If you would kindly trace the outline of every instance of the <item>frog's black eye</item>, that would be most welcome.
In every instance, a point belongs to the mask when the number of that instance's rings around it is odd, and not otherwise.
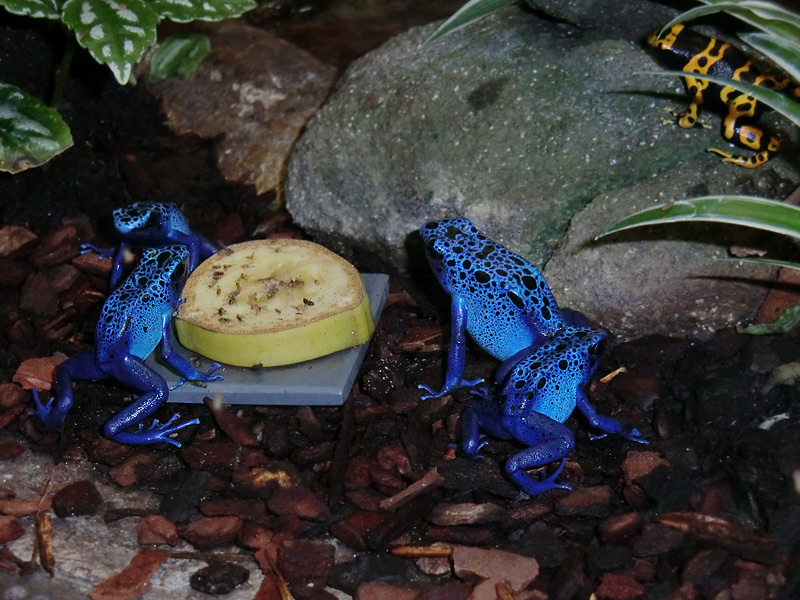
[[[187,272],[187,266],[185,262],[180,262],[173,271],[171,275],[171,281],[176,282],[183,279]]]

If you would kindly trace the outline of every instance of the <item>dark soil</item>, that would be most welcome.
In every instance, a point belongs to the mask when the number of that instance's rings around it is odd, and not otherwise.
[[[503,462],[519,447],[491,439],[483,460],[467,462],[452,449],[460,440],[459,415],[472,400],[467,390],[435,401],[420,401],[419,383],[438,388],[443,381],[449,320],[447,299],[432,283],[424,263],[410,280],[392,272],[391,295],[355,387],[343,408],[247,407],[215,414],[204,405],[187,409],[201,424],[180,432],[181,450],[160,446],[144,450],[112,444],[101,437],[102,424],[128,400],[130,392],[113,383],[77,383],[75,406],[63,431],[46,432],[27,414],[32,398],[4,385],[0,405],[0,461],[28,448],[53,455],[53,461],[89,460],[104,479],[129,478],[161,495],[160,519],[147,521],[153,536],[180,535],[201,550],[232,544],[272,552],[296,597],[330,597],[309,579],[353,594],[365,581],[380,581],[422,590],[421,597],[466,598],[475,582],[440,572],[429,563],[389,553],[397,545],[457,544],[501,549],[537,559],[542,572],[530,587],[533,598],[709,598],[797,598],[800,593],[800,396],[792,380],[761,393],[772,370],[800,356],[800,340],[797,336],[755,337],[724,330],[704,342],[653,337],[617,345],[608,351],[588,393],[597,409],[641,430],[651,444],[644,446],[613,437],[591,441],[586,421],[574,415],[567,423],[576,433],[576,449],[560,479],[574,488],[527,498],[503,477]],[[120,87],[89,61],[78,61],[62,106],[77,144],[43,168],[0,178],[2,225],[25,225],[40,239],[3,266],[5,285],[0,286],[0,385],[10,380],[22,360],[62,351],[68,355],[92,346],[94,321],[102,301],[103,278],[74,263],[80,241],[112,242],[108,218],[113,207],[143,198],[179,202],[196,229],[222,244],[273,235],[303,236],[285,212],[249,189],[224,182],[215,170],[210,142],[170,134],[154,101],[140,87]],[[0,78],[45,95],[58,44],[51,31],[16,20],[0,30]],[[26,300],[26,289],[40,272],[54,285],[53,268],[73,267],[56,305]],[[381,504],[436,467],[442,481],[392,511]],[[219,568],[197,575],[197,589],[227,589],[244,576],[238,569]],[[96,505],[97,496],[82,483],[77,498],[65,492],[59,502],[65,516]],[[356,560],[337,565],[319,541],[334,536],[358,552]],[[468,357],[468,377],[490,377],[497,363],[473,347]],[[46,57],[31,71],[12,69],[19,47]],[[289,474],[293,488],[262,483],[264,472]],[[107,520],[143,513],[138,506],[106,513]],[[352,258],[364,271],[377,268],[356,250]],[[621,367],[625,370],[604,383],[599,379]],[[0,556],[3,568],[16,568],[8,556]],[[207,517],[228,518],[208,527]],[[766,419],[784,415],[767,428]]]

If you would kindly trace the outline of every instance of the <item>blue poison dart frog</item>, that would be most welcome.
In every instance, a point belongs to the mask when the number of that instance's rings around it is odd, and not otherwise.
[[[763,164],[779,151],[780,143],[777,137],[767,134],[753,123],[768,107],[754,98],[729,86],[722,86],[694,77],[686,76],[684,81],[690,100],[689,106],[678,118],[678,124],[685,129],[698,125],[699,106],[706,104],[721,106],[727,113],[722,120],[722,136],[728,141],[743,148],[753,150],[757,153],[750,157],[739,156],[717,149],[708,149],[723,157],[725,161],[749,168],[753,168]],[[673,26],[661,37],[657,30],[648,37],[648,44],[658,50],[665,63],[673,67],[689,73],[716,75],[768,88],[800,98],[800,89],[788,78],[761,74],[744,54],[734,47],[717,39],[705,37],[678,24]]]
[[[452,297],[451,315],[452,325],[448,367],[444,386],[437,393],[426,386],[419,386],[430,393],[424,399],[444,396],[455,388],[476,385],[484,380],[462,380],[465,363],[465,330],[485,350],[495,357],[510,364],[517,363],[528,349],[550,337],[564,326],[562,315],[550,290],[539,270],[523,258],[481,234],[472,222],[463,218],[428,223],[420,231],[430,265],[441,285]]]
[[[169,435],[183,428],[198,423],[196,419],[176,425],[177,413],[164,425],[155,420],[146,430],[141,423],[168,399],[169,389],[165,380],[143,362],[160,343],[163,358],[187,379],[197,381],[221,380],[222,374],[211,375],[220,365],[215,363],[207,373],[201,373],[173,350],[170,339],[171,316],[178,303],[188,271],[189,251],[183,244],[144,249],[140,262],[125,281],[108,298],[102,308],[96,329],[95,350],[72,357],[57,367],[55,388],[57,401],[53,407],[53,397],[45,404],[41,403],[37,390],[33,390],[37,414],[46,428],[54,428],[62,425],[73,403],[72,380],[77,379],[99,380],[111,377],[143,394],[110,419],[104,426],[105,435],[114,441],[131,444],[142,444],[164,441],[180,447]],[[126,432],[127,428],[140,424],[135,432]]]
[[[121,240],[118,248],[99,248],[89,244],[83,244],[82,252],[94,252],[105,258],[114,258],[110,280],[110,289],[114,290],[121,279],[125,254],[130,247],[142,248],[178,244],[185,245],[189,250],[189,272],[193,271],[202,259],[208,258],[218,250],[201,235],[192,233],[185,217],[175,203],[138,202],[126,207],[120,207],[113,211],[114,226]]]
[[[553,488],[571,489],[566,485],[558,484],[554,481],[564,468],[566,456],[574,446],[574,438],[571,431],[564,423],[576,407],[586,416],[590,424],[606,434],[615,433],[635,442],[646,443],[637,429],[628,429],[613,418],[599,414],[589,402],[583,389],[597,367],[599,347],[605,338],[605,333],[595,329],[567,325],[511,368],[502,391],[497,397],[489,396],[466,409],[462,417],[462,451],[468,457],[479,457],[478,452],[485,444],[481,432],[506,440],[516,440],[529,447],[513,456],[506,463],[506,472],[527,494],[534,495]],[[524,470],[545,465],[560,460],[560,464],[554,473],[541,480],[534,479]]]

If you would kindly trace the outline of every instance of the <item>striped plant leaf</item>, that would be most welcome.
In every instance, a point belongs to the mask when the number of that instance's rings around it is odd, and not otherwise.
[[[10,84],[0,83],[0,170],[15,173],[43,164],[72,145],[73,141],[68,127],[60,115],[37,98]]]
[[[0,5],[13,14],[38,18],[59,19],[61,15],[61,2],[58,0],[0,0]]]
[[[215,21],[236,17],[256,7],[256,2],[252,0],[152,0],[151,5],[161,18],[165,18],[178,22],[189,22],[194,20]]]
[[[142,57],[145,51],[155,43],[158,16],[149,3],[142,0],[124,0],[124,4],[113,0],[65,0],[62,21],[75,33],[78,43],[85,48],[98,63],[108,65],[119,83],[124,85],[129,81],[133,67]]]
[[[209,38],[205,35],[192,34],[188,35],[175,35],[168,38],[160,45],[150,59],[148,76],[155,79],[164,79],[174,77],[185,79],[194,73],[202,61],[210,51],[211,45]]]

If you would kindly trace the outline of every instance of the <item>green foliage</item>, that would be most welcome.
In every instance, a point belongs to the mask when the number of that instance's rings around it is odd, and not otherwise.
[[[148,76],[155,79],[163,79],[174,77],[185,79],[194,73],[211,48],[210,40],[207,36],[195,34],[196,35],[175,35],[162,42],[150,59]]]
[[[516,2],[516,0],[470,0],[448,19],[425,41],[424,46],[458,29],[476,21],[504,7]]]
[[[215,21],[237,17],[256,6],[255,0],[64,0],[0,0],[0,6],[17,15],[58,20],[73,33],[78,44],[87,50],[97,62],[108,66],[121,85],[130,81],[134,67],[156,41],[156,29],[159,22],[165,19],[183,23],[195,20]],[[72,143],[68,129],[55,111],[46,114],[44,105],[19,90],[24,102],[17,93],[7,93],[8,86],[2,86],[0,97],[0,114],[2,118],[2,130],[0,134],[0,170],[15,172],[22,170],[19,165],[35,166],[47,161]],[[179,74],[195,69],[205,55],[197,44],[192,51],[186,50],[184,60],[189,62],[175,72]]]
[[[100,64],[106,64],[111,70],[119,83],[124,84],[128,82],[134,65],[141,59],[147,49],[156,42],[156,26],[159,19],[158,15],[145,0],[124,0],[124,5],[111,0],[66,0],[63,6],[61,17],[62,22],[75,33],[77,42],[89,51],[90,55]]]
[[[791,236],[800,239],[800,207],[763,198],[747,196],[706,196],[655,206],[626,217],[611,226],[595,238],[596,239],[618,232],[644,226],[683,222],[695,222],[700,221],[730,224],[750,227]],[[800,264],[768,259],[747,259],[751,261],[800,269]]]
[[[757,323],[744,326],[737,326],[737,332],[752,335],[769,335],[786,333],[796,327],[800,322],[800,306],[793,305],[786,308],[772,323],[764,324]]]
[[[35,97],[12,85],[0,82],[0,170],[15,173],[41,165],[73,144],[68,127],[59,114]]]
[[[124,85],[129,81],[133,67],[156,41],[156,25],[165,19],[183,23],[195,20],[215,21],[236,17],[257,6],[254,0],[69,0],[62,3],[58,0],[0,0],[0,5],[15,14],[40,18],[57,19],[74,32],[77,42],[89,51],[97,62],[108,65],[119,83]]]
[[[727,196],[708,196],[678,201],[649,208],[622,219],[605,230],[598,238],[617,232],[647,225],[693,221],[710,221],[751,227],[800,238],[800,207],[758,197],[725,195]]]

